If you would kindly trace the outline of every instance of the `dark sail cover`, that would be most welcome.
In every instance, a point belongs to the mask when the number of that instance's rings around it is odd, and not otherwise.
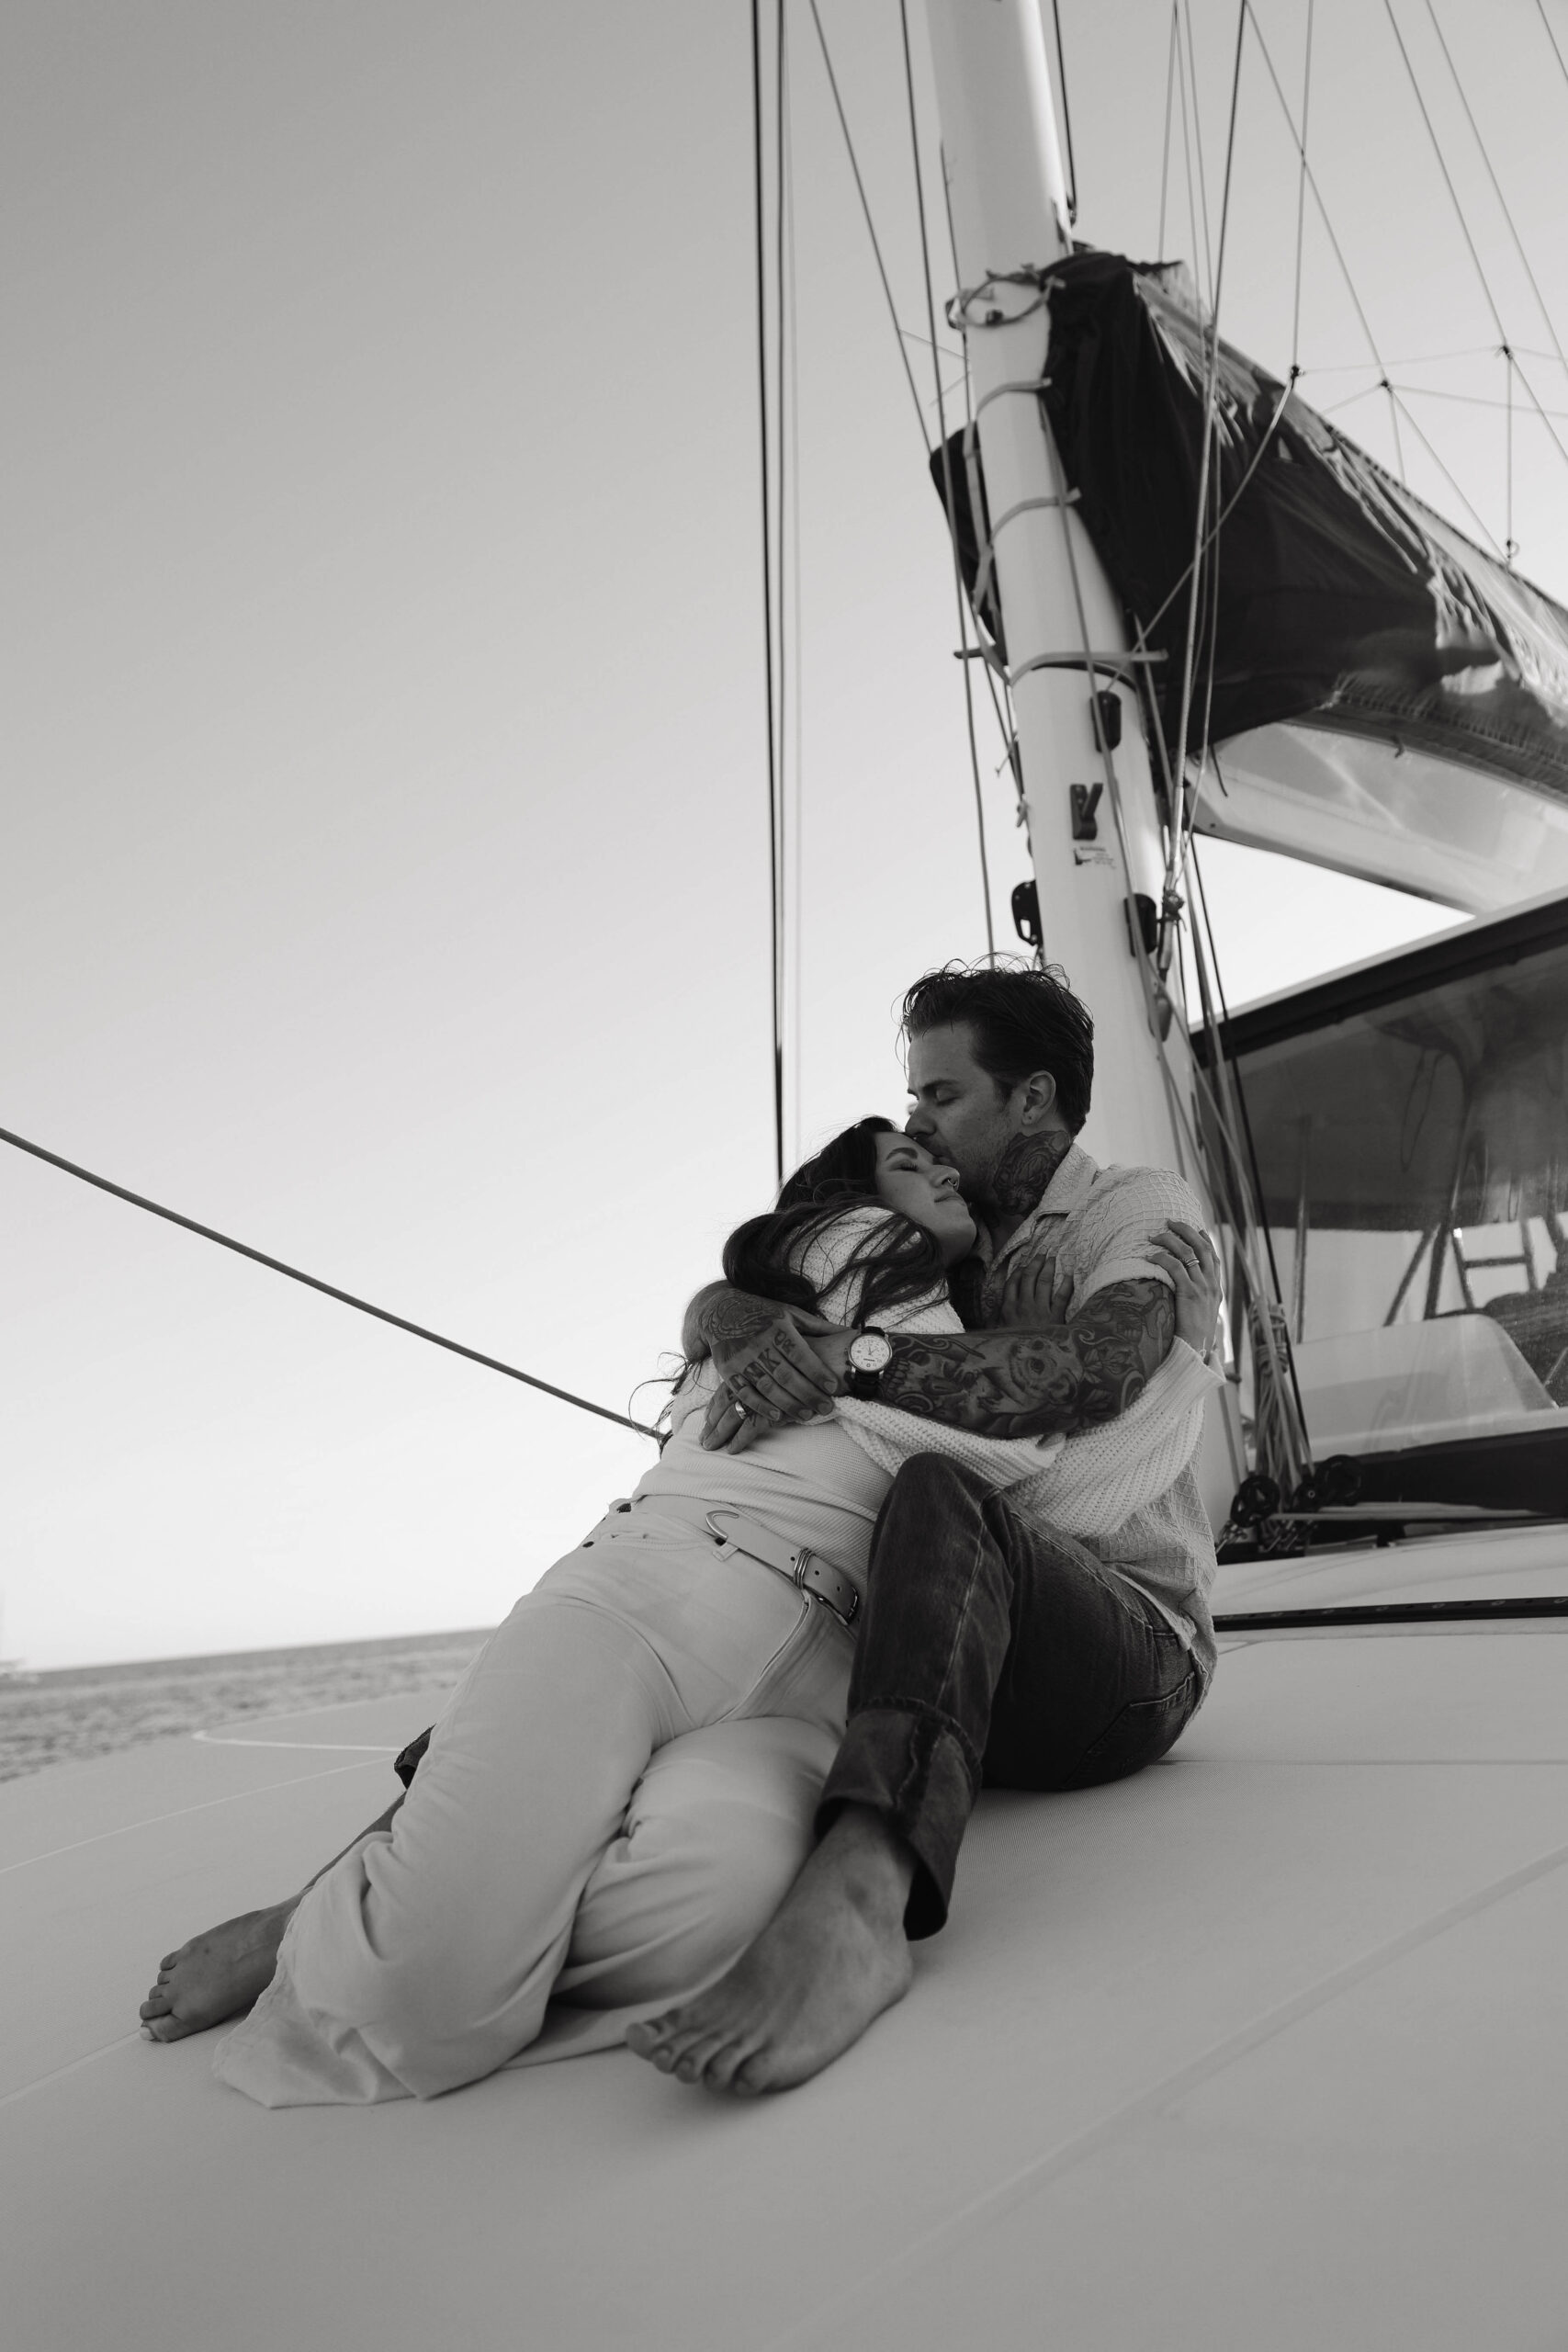
[[[1213,655],[1210,742],[1292,719],[1372,739],[1490,772],[1568,804],[1568,612],[1474,546],[1269,375],[1222,341],[1219,345],[1210,513],[1224,512],[1215,577],[1202,601],[1190,751],[1200,748],[1208,665]],[[1153,672],[1165,730],[1174,751],[1180,707],[1210,345],[1191,304],[1162,282],[1172,274],[1103,254],[1083,254],[1046,275],[1052,332],[1044,405],[1087,527],[1136,632],[1167,658]],[[951,470],[961,535],[975,540],[961,454]]]

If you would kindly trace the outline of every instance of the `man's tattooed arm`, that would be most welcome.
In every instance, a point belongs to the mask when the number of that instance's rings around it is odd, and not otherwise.
[[[881,1378],[879,1401],[910,1413],[993,1436],[1017,1437],[1068,1433],[1111,1419],[1134,1404],[1170,1350],[1176,1327],[1173,1294],[1163,1283],[1142,1277],[1108,1284],[1066,1324],[1053,1329],[940,1335],[891,1334],[893,1355]]]
[[[721,1281],[707,1285],[690,1301],[682,1329],[682,1349],[689,1360],[696,1363],[711,1353],[716,1356],[729,1352],[735,1345],[761,1337],[786,1311],[778,1303],[744,1293]]]
[[[710,1352],[710,1344],[703,1327],[703,1318],[707,1306],[717,1295],[728,1292],[729,1286],[720,1282],[707,1285],[694,1295],[687,1307],[682,1326],[681,1341],[682,1351],[688,1363],[696,1363],[705,1359]]]

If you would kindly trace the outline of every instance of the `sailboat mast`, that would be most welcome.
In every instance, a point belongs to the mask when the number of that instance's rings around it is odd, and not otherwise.
[[[965,292],[966,338],[1021,753],[1046,961],[1063,967],[1097,1022],[1097,1091],[1084,1142],[1100,1160],[1174,1166],[1199,1179],[1179,1135],[1159,1064],[1136,932],[1138,894],[1158,906],[1164,850],[1123,617],[1086,531],[1061,494],[1066,488],[1037,390],[1048,365],[1049,312],[1030,284],[1006,283],[1007,274],[1047,266],[1071,253],[1066,187],[1039,0],[928,0],[927,12],[959,272]],[[1112,788],[1092,699],[1112,695],[1119,712],[1100,708],[1116,743]],[[1171,1042],[1184,1059],[1179,1018]]]

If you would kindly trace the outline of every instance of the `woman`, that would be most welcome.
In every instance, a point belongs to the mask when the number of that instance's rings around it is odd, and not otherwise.
[[[492,2071],[536,2041],[553,1992],[594,2013],[575,2047],[620,2039],[627,2002],[647,2012],[720,1971],[759,1921],[728,1921],[728,1947],[699,1952],[675,1936],[604,1950],[604,1918],[637,1917],[637,1794],[696,1749],[720,1783],[736,1747],[776,1742],[777,1762],[807,1790],[824,1770],[842,1728],[855,1615],[874,1520],[889,1484],[887,1413],[871,1437],[840,1412],[806,1428],[774,1430],[741,1456],[705,1453],[698,1442],[715,1378],[706,1365],[691,1368],[677,1391],[664,1454],[636,1489],[521,1600],[454,1693],[401,1809],[332,1865],[294,1906],[270,1985],[217,2057],[220,2075],[267,2105],[427,2097]],[[975,1229],[952,1172],[884,1120],[850,1129],[791,1179],[773,1215],[739,1228],[726,1251],[726,1274],[845,1321],[874,1319],[886,1329],[956,1329],[942,1273],[972,1249]],[[965,1438],[1005,1484],[1044,1476],[1074,1450],[1062,1442]],[[1213,1295],[1178,1283],[1183,1332],[1205,1346]],[[934,1427],[910,1420],[906,1452],[929,1450]],[[782,1893],[775,1855],[757,1892]],[[800,1808],[784,1807],[798,1845]]]

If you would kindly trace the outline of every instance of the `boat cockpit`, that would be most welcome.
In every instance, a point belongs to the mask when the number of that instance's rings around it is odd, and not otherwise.
[[[1361,1496],[1560,1513],[1568,1491],[1568,899],[1558,898],[1496,917],[1236,1013],[1221,1032],[1243,1095],[1300,1402],[1314,1460],[1350,1457]],[[1243,1418],[1257,1411],[1255,1375],[1243,1365]]]

